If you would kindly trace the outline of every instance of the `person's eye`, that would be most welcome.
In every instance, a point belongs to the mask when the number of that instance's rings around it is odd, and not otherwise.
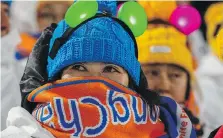
[[[4,8],[4,12],[9,16],[9,8]]]
[[[171,78],[175,78],[176,79],[180,77],[181,75],[177,73],[174,73],[170,74],[170,76]]]
[[[40,13],[39,16],[39,18],[51,20],[54,20],[55,18],[56,17],[52,14],[48,13]]]
[[[153,76],[159,76],[159,71],[155,70],[152,70],[148,72]]]
[[[109,65],[105,67],[104,68],[103,72],[108,73],[114,73],[115,72],[120,73],[120,72],[117,67],[110,65]]]
[[[73,70],[82,71],[87,71],[86,67],[82,66],[84,65],[77,64],[75,65],[73,65],[72,68]]]

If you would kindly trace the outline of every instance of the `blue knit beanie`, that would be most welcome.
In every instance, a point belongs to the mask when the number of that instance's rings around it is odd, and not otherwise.
[[[54,59],[51,59],[51,57],[48,57],[48,64],[47,68],[49,80],[50,80],[66,67],[73,64],[83,62],[100,62],[111,63],[123,67],[128,73],[138,86],[139,82],[140,76],[140,64],[137,59],[135,55],[135,44],[133,39],[125,29],[116,21],[110,17],[103,16],[105,17],[97,17],[90,20],[81,25],[76,29],[65,43],[61,47],[58,51]],[[49,51],[51,51],[55,40],[63,35],[63,34],[69,27],[63,19],[58,25],[54,32],[50,42],[50,47]]]

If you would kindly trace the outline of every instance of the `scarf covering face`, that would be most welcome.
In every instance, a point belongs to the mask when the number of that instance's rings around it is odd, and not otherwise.
[[[28,101],[40,103],[33,112],[32,114],[39,123],[56,137],[70,138],[71,137],[82,137],[115,138],[119,137],[124,138],[131,138],[135,137],[146,138],[168,137],[165,131],[164,124],[159,120],[160,112],[160,108],[157,106],[148,106],[140,97],[137,93],[117,83],[107,79],[99,77],[79,77],[71,79],[60,80],[53,83],[49,83],[33,91],[28,97]],[[167,133],[173,133],[172,136],[179,136],[178,129],[177,131],[173,120],[177,119],[177,117],[169,121],[172,123],[165,126],[170,128]],[[166,109],[160,114],[164,114],[164,119],[166,115],[170,118],[172,113],[168,113]],[[168,106],[164,99],[163,106]]]

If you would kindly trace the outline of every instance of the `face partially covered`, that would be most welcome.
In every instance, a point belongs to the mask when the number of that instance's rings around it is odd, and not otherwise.
[[[148,64],[146,65],[142,65],[143,70],[147,78],[149,87],[150,89],[159,91],[161,95],[167,96],[172,98],[179,103],[180,103],[184,102],[185,98],[186,90],[187,90],[188,76],[186,72],[182,69],[174,65],[166,64]]]
[[[2,37],[8,34],[9,30],[10,30],[9,17],[9,5],[5,3],[1,2],[1,37]]]
[[[79,63],[69,66],[62,71],[61,79],[63,79],[75,77],[79,77],[94,76],[99,76],[107,78],[119,83],[127,87],[128,87],[129,81],[128,73],[121,67],[113,64],[98,62],[88,62],[86,63]]]

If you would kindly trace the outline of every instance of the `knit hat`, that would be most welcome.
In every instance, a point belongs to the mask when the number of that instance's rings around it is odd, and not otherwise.
[[[216,3],[211,5],[207,10],[205,14],[205,20],[207,27],[207,32],[206,34],[208,42],[216,54],[216,51],[214,50],[216,46],[216,31],[219,25],[223,24],[223,2],[218,2]]]
[[[48,64],[47,68],[48,74],[48,79],[51,80],[61,71],[66,67],[73,64],[83,62],[102,62],[111,63],[123,67],[127,71],[129,75],[134,81],[139,86],[140,74],[140,64],[137,59],[136,55],[137,47],[135,39],[132,33],[126,24],[116,18],[105,15],[101,15],[99,16],[95,16],[89,19],[78,25],[65,43],[61,46],[56,55],[55,58],[48,57]],[[65,20],[62,20],[58,25],[54,32],[50,42],[50,47],[49,51],[51,51],[54,43],[57,38],[61,37],[64,33],[69,27]],[[116,14],[112,13],[113,17]],[[100,8],[100,1],[99,4],[99,10]]]
[[[155,63],[168,64],[174,64],[179,66],[183,68],[192,76],[193,72],[192,56],[188,49],[187,50],[186,41],[186,36],[171,26],[166,27],[168,26],[162,27],[164,26],[159,26],[155,28],[151,28],[150,30],[146,30],[143,35],[137,38],[138,49],[139,55],[139,60],[141,64],[151,64]]]

